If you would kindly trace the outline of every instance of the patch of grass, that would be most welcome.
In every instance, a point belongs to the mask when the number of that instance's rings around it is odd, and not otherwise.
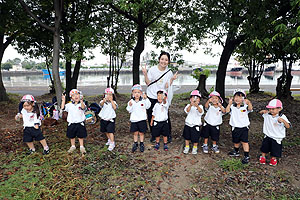
[[[223,170],[232,172],[233,171],[243,170],[244,169],[246,165],[242,164],[242,162],[238,159],[231,158],[231,159],[222,160],[218,162],[218,164]]]
[[[300,144],[300,138],[299,137],[295,137],[295,138],[288,140],[283,140],[283,146],[294,147],[295,146],[299,146]]]

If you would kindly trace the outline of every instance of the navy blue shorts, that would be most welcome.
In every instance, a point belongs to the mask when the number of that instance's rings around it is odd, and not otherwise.
[[[170,134],[169,126],[168,121],[164,121],[160,122],[155,121],[153,122],[152,131],[152,136],[154,137],[158,137],[162,135],[163,136],[168,137]]]
[[[200,126],[196,126],[192,127],[185,125],[184,128],[183,132],[183,136],[185,140],[189,140],[193,143],[199,143],[200,133],[201,133]]]
[[[70,124],[67,128],[67,137],[71,139],[78,137],[79,138],[86,138],[87,136],[87,132],[85,126],[80,123],[74,123]]]
[[[232,142],[234,143],[238,143],[242,142],[246,143],[250,142],[248,140],[248,129],[247,127],[239,128],[235,127],[233,131],[232,132]]]
[[[202,128],[201,135],[203,138],[207,138],[211,137],[211,140],[214,141],[219,141],[220,132],[219,128],[221,127],[219,126],[213,126],[209,124],[205,123],[207,124]]]
[[[25,129],[23,131],[23,142],[33,142],[33,140],[37,141],[41,141],[41,140],[45,139],[45,138],[42,133],[40,129],[41,128],[36,129],[33,127],[25,127]]]
[[[271,138],[266,136],[263,140],[261,148],[260,147],[261,152],[265,153],[267,153],[265,154],[270,153],[271,158],[272,157],[276,157],[280,158],[282,154],[282,144],[278,144],[275,140]]]
[[[144,121],[135,122],[131,122],[130,131],[130,132],[134,132],[139,131],[137,132],[145,133],[147,130],[147,124],[146,120],[142,120]]]
[[[105,133],[115,133],[115,120],[114,118],[112,123],[112,121],[108,121],[101,119],[100,122],[100,132]]]

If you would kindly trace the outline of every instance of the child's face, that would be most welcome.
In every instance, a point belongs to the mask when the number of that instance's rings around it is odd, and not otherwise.
[[[200,102],[200,97],[196,96],[192,96],[190,99],[190,100],[191,103],[195,103],[199,104]]]
[[[278,115],[281,110],[283,109],[281,108],[270,108],[268,109],[270,114],[274,116]]]
[[[162,93],[158,93],[157,96],[158,102],[161,103],[162,103],[162,102],[165,97],[166,96]]]
[[[244,97],[241,95],[235,95],[233,99],[236,104],[242,104],[244,100]]]
[[[23,107],[27,112],[29,112],[33,111],[33,105],[35,104],[28,102],[24,102]]]
[[[135,99],[139,99],[141,97],[142,93],[139,89],[134,89],[132,92],[132,94]]]
[[[71,99],[76,103],[78,103],[80,100],[80,94],[76,93],[74,94],[72,94]]]
[[[216,96],[212,96],[211,99],[212,104],[215,105],[219,103],[220,103],[220,101],[219,97]]]
[[[113,94],[111,93],[106,93],[105,96],[106,99],[109,100],[113,99]]]

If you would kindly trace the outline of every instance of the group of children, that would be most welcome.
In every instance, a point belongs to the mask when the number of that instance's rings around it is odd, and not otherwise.
[[[236,157],[240,155],[240,146],[242,145],[244,156],[242,160],[243,165],[249,163],[250,158],[249,153],[249,149],[248,132],[250,123],[248,115],[253,109],[251,102],[246,97],[246,93],[242,90],[238,89],[234,91],[233,97],[229,99],[229,103],[225,109],[222,105],[223,101],[219,93],[215,91],[211,92],[204,108],[200,103],[201,95],[198,90],[192,91],[190,95],[190,103],[183,109],[187,115],[183,132],[183,137],[185,140],[184,154],[188,154],[191,143],[192,147],[192,154],[197,154],[200,136],[204,138],[202,149],[204,153],[208,153],[208,139],[211,138],[212,142],[212,151],[219,154],[220,150],[217,144],[220,136],[220,126],[222,123],[222,116],[227,113],[231,114],[229,123],[232,128],[232,140],[234,148],[228,155]],[[264,119],[263,132],[265,136],[262,143],[261,150],[262,154],[259,160],[260,164],[266,164],[266,154],[270,153],[271,157],[270,165],[277,165],[277,158],[282,156],[282,146],[281,141],[285,136],[286,128],[290,128],[290,123],[286,116],[281,113],[282,107],[281,100],[274,99],[266,106],[268,110],[260,111]],[[61,109],[68,112],[67,120],[68,124],[66,136],[70,139],[71,146],[68,152],[71,153],[76,150],[75,139],[77,137],[79,141],[81,154],[85,154],[84,140],[87,136],[87,133],[84,122],[86,105],[84,103],[82,93],[76,89],[72,89],[69,94],[72,101],[66,104],[66,99],[64,94],[62,97],[62,102]],[[127,104],[126,110],[130,113],[130,130],[133,134],[134,142],[132,148],[133,153],[139,148],[140,152],[144,152],[145,148],[144,143],[144,135],[147,130],[147,111],[150,107],[151,103],[143,91],[141,86],[137,84],[132,87],[131,99]],[[33,96],[29,95],[25,95],[22,99],[23,108],[21,112],[15,116],[16,120],[23,118],[23,123],[24,129],[23,140],[29,148],[28,154],[35,152],[33,140],[40,141],[44,148],[43,154],[48,154],[50,150],[40,129],[41,122],[39,118],[40,113]],[[168,111],[169,105],[167,99],[167,93],[164,89],[157,91],[157,98],[158,102],[154,105],[150,125],[152,129],[151,133],[155,140],[154,150],[160,149],[160,136],[163,136],[163,150],[168,151],[168,143],[167,139],[170,133],[168,122]],[[100,119],[100,132],[105,133],[108,140],[106,144],[111,152],[115,147],[115,140],[114,136],[115,130],[116,109],[118,108],[113,88],[106,88],[100,104],[101,110],[99,114]],[[201,119],[205,109],[206,113],[203,124]]]

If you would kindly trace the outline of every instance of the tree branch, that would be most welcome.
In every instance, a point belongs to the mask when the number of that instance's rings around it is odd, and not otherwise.
[[[122,10],[115,6],[111,3],[109,3],[109,4],[113,10],[121,14],[130,20],[134,21],[135,23],[139,24],[139,22],[137,18],[129,14],[129,13]]]
[[[39,23],[39,25],[52,32],[56,32],[55,31],[54,27],[51,27],[45,24],[35,15],[31,12],[29,8],[25,3],[23,0],[18,0],[19,2],[27,13],[37,22]]]
[[[10,43],[11,45],[11,42],[15,39],[19,32],[20,31],[17,31],[15,32],[10,36],[6,38],[6,42],[3,44],[3,48],[6,49],[7,48]]]

